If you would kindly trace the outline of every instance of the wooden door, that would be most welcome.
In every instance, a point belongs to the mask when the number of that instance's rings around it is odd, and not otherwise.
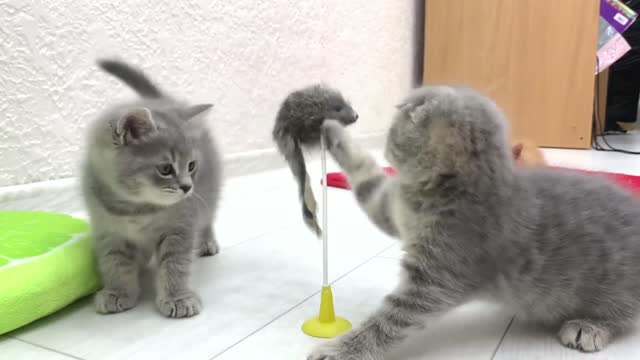
[[[425,83],[462,83],[473,87],[494,99],[505,112],[511,125],[512,136],[534,140],[541,146],[573,148],[587,148],[590,144],[597,42],[599,0],[426,0],[424,76]]]

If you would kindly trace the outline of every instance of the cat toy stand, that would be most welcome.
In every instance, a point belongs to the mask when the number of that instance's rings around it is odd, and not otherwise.
[[[323,284],[321,292],[321,299],[319,315],[307,320],[302,327],[303,332],[309,336],[321,338],[333,338],[351,329],[352,325],[349,321],[341,317],[336,316],[334,308],[332,291],[328,279],[328,244],[327,235],[328,231],[327,202],[327,181],[326,158],[326,147],[324,139],[322,137],[320,142],[321,148],[321,152],[322,174],[323,178],[322,185],[322,192],[323,196],[322,200],[322,218],[323,224],[322,231],[323,253]]]

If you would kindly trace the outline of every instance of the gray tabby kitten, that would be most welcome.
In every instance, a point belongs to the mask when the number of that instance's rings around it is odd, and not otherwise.
[[[117,313],[135,307],[140,295],[139,275],[142,267],[146,266],[154,254],[157,261],[157,271],[155,275],[156,303],[161,313],[168,317],[188,317],[198,314],[202,307],[201,300],[189,285],[190,267],[195,252],[201,256],[215,255],[219,249],[211,226],[219,197],[221,172],[219,157],[212,138],[206,127],[206,116],[212,106],[208,104],[191,106],[165,95],[138,70],[118,61],[105,60],[98,62],[102,69],[118,78],[135,90],[143,98],[133,102],[114,106],[97,119],[90,128],[82,178],[84,197],[89,210],[98,263],[104,286],[94,297],[98,313]]]
[[[565,346],[589,352],[600,350],[615,336],[631,326],[638,312],[640,296],[640,202],[617,186],[599,177],[551,169],[513,167],[502,114],[492,102],[466,87],[430,86],[413,91],[395,116],[387,138],[386,156],[398,173],[397,177],[388,177],[371,157],[355,146],[339,124],[326,122],[323,128],[330,152],[347,174],[360,206],[381,230],[400,239],[406,252],[402,261],[403,276],[396,290],[386,297],[382,306],[357,328],[341,337],[318,348],[307,359],[318,360],[381,359],[413,329],[422,326],[424,321],[477,297],[490,297],[525,318],[551,326]]]
[[[272,135],[275,142],[288,163],[291,170],[298,183],[299,195],[302,205],[302,215],[306,225],[317,235],[321,235],[321,230],[317,223],[315,198],[312,191],[302,151],[303,147],[315,147],[319,145],[321,134],[321,126],[326,119],[334,119],[345,125],[350,125],[358,119],[358,115],[351,106],[338,91],[324,85],[314,85],[292,92],[283,102],[278,112]]]

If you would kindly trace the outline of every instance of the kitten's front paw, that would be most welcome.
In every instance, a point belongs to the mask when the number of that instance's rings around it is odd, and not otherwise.
[[[308,355],[307,360],[361,360],[365,359],[365,358],[354,353],[354,349],[350,349],[343,343],[338,339],[323,343],[317,347]]]
[[[322,134],[326,145],[328,150],[332,153],[343,145],[345,138],[345,131],[344,126],[335,120],[325,120],[322,126]]]
[[[572,320],[566,322],[559,331],[558,335],[562,343],[569,348],[581,350],[585,352],[593,352],[601,350],[607,345],[611,336],[609,329],[587,320]]]
[[[94,300],[97,313],[106,314],[117,313],[125,311],[134,307],[137,302],[137,296],[132,296],[125,293],[107,289],[102,289],[96,293]]]
[[[157,306],[162,314],[167,317],[176,318],[181,318],[194,316],[200,313],[202,309],[202,303],[198,295],[190,291],[175,297],[160,297],[156,299]]]
[[[207,239],[203,241],[202,242],[200,248],[198,252],[198,255],[202,257],[207,256],[213,256],[219,253],[219,248],[218,244],[216,240],[212,238],[213,239]]]

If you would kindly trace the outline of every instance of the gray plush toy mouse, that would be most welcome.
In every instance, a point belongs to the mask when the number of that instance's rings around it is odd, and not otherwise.
[[[316,214],[316,201],[311,188],[302,149],[316,148],[321,142],[321,126],[326,119],[336,120],[346,126],[352,124],[358,119],[358,115],[351,106],[338,91],[321,84],[307,87],[293,92],[283,102],[277,115],[273,133],[273,140],[277,143],[279,151],[283,154],[298,184],[302,208],[303,219],[307,225],[316,235],[320,236],[321,230],[318,224]]]

